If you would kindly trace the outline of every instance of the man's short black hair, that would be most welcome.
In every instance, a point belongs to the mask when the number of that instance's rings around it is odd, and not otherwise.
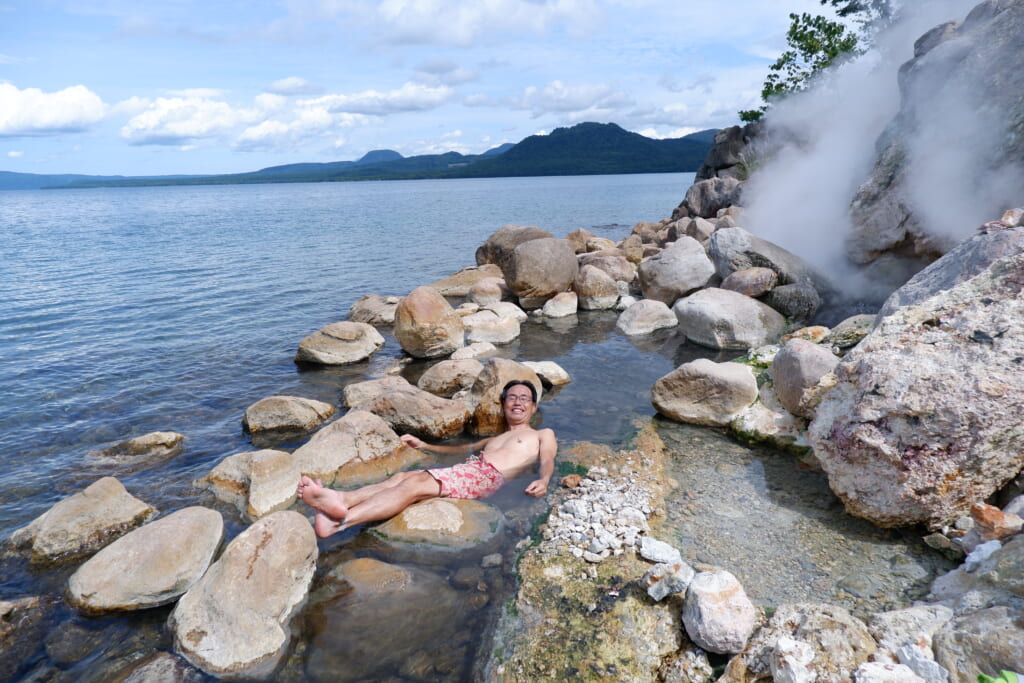
[[[531,382],[524,380],[510,380],[504,387],[500,396],[500,401],[504,404],[510,389],[516,386],[525,386],[530,390],[532,402],[536,404],[537,402],[537,390]]]

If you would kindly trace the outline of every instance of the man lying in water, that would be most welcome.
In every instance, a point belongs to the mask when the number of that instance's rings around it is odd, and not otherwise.
[[[415,436],[405,434],[400,437],[410,447],[446,454],[476,452],[465,462],[452,467],[401,472],[382,482],[348,491],[330,489],[306,476],[302,476],[297,488],[297,496],[316,511],[314,525],[317,536],[323,538],[358,524],[389,519],[414,503],[430,498],[443,497],[472,499],[488,497],[509,481],[539,462],[539,476],[524,489],[526,494],[536,497],[545,495],[554,470],[557,442],[552,429],[533,430],[529,423],[536,410],[537,390],[530,382],[515,379],[506,384],[501,395],[502,408],[508,428],[504,433],[469,444],[455,446],[427,444]]]

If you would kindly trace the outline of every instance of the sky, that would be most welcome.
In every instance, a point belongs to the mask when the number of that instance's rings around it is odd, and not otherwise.
[[[755,108],[767,69],[784,49],[789,12],[823,12],[817,0],[729,0],[304,0],[0,0],[0,170],[20,172],[145,175],[233,173],[290,163],[353,160],[374,149],[393,149],[406,156],[456,151],[467,155],[585,121],[612,122],[649,137],[664,138],[738,124],[737,110]]]

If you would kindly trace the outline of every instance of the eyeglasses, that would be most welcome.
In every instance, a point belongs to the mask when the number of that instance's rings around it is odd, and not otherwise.
[[[518,403],[525,404],[532,403],[532,395],[522,395],[506,394],[506,401],[510,403]]]

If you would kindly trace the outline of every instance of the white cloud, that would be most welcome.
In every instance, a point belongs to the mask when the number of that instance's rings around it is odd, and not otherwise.
[[[106,117],[107,107],[98,96],[83,85],[72,86],[56,92],[46,93],[33,87],[21,90],[9,83],[0,83],[0,137],[47,135],[84,130]]]
[[[432,110],[448,102],[454,95],[454,91],[446,86],[433,87],[414,83],[407,83],[400,88],[384,93],[372,90],[350,95],[329,95],[311,100],[300,101],[300,105],[325,106],[330,113],[346,113],[372,115],[384,115],[399,112]]]
[[[234,141],[233,148],[243,151],[264,150],[291,150],[328,137],[332,147],[339,148],[345,144],[345,138],[337,134],[338,129],[368,124],[369,120],[366,116],[354,114],[329,112],[325,106],[305,104],[293,110],[291,121],[269,119],[245,128]]]
[[[324,92],[323,88],[302,78],[293,76],[277,80],[265,88],[266,92],[278,95],[286,96],[303,95],[307,96],[318,95]]]
[[[22,158],[24,155],[24,151],[12,150],[7,152],[7,157],[14,159]]]
[[[196,98],[211,99],[223,97],[225,93],[223,90],[214,88],[187,88],[189,89],[172,90],[168,90],[164,93],[170,97],[191,98]]]
[[[165,98],[161,97],[152,102],[146,110],[133,117],[121,130],[121,137],[131,144],[136,145],[146,144],[175,145],[189,144],[199,139],[222,136],[238,126],[257,120],[260,116],[259,111],[248,109],[235,109],[225,102],[201,97],[179,97]]]
[[[19,58],[3,54],[0,54],[0,64],[16,64],[21,62],[25,60]]]
[[[633,104],[630,96],[605,84],[595,85],[569,86],[557,80],[549,83],[542,88],[531,86],[526,89],[521,97],[512,105],[516,108],[530,110],[535,118],[551,112],[581,114],[608,112]]]
[[[697,132],[702,129],[690,127],[681,127],[672,129],[664,133],[660,133],[656,128],[646,128],[635,132],[646,137],[654,139],[672,139],[684,137]]]

